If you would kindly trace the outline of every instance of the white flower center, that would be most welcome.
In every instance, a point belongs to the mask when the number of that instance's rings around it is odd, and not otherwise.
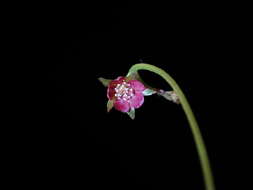
[[[124,81],[122,82],[124,83],[118,84],[117,85],[115,89],[115,97],[119,100],[129,101],[134,95],[133,90],[134,92],[133,88],[130,87],[130,84],[129,84]]]

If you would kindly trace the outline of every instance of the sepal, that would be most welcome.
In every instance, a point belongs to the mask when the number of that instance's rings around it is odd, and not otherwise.
[[[128,112],[127,113],[132,120],[136,119],[135,118],[135,109],[134,108],[130,108],[132,109]]]
[[[147,88],[142,92],[144,96],[149,96],[157,93],[158,92],[149,88]]]
[[[114,102],[113,100],[108,100],[107,105],[107,112],[111,112],[109,111],[113,108]]]
[[[101,77],[97,79],[105,86],[106,88],[112,80],[108,79],[106,79]]]

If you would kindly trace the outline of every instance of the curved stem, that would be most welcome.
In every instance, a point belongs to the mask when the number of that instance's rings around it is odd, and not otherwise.
[[[167,82],[172,88],[178,96],[183,109],[185,113],[191,129],[195,143],[199,157],[204,179],[206,190],[215,190],[215,187],[213,178],[209,161],[208,156],[202,136],[197,122],[189,104],[183,92],[173,78],[163,70],[155,66],[148,64],[144,64],[140,63],[142,64],[136,64],[131,67],[128,74],[129,75],[133,73],[137,73],[139,69],[140,70],[147,70],[155,73],[159,75],[167,81]]]

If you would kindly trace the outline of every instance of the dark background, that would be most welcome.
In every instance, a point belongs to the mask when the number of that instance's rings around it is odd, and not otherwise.
[[[167,71],[178,83],[185,93],[198,120],[209,154],[217,189],[224,189],[234,180],[235,162],[229,158],[235,158],[231,144],[232,137],[228,133],[234,128],[228,121],[231,116],[225,114],[232,108],[231,101],[228,97],[231,89],[236,86],[238,81],[230,77],[235,63],[240,58],[234,49],[238,39],[233,38],[236,19],[235,14],[230,14],[229,5],[214,4],[148,5],[106,3],[102,4],[67,6],[50,6],[36,14],[33,20],[29,14],[32,28],[28,33],[32,38],[30,47],[36,67],[32,67],[34,75],[41,79],[33,85],[39,89],[28,97],[36,97],[29,118],[30,129],[22,129],[25,144],[16,145],[17,155],[20,159],[14,167],[20,168],[17,175],[26,178],[18,183],[33,187],[63,187],[70,189],[84,188],[89,189],[204,189],[198,157],[189,126],[180,105],[176,105],[158,96],[146,97],[144,105],[136,111],[136,118],[133,122],[127,115],[113,110],[109,113],[106,112],[106,89],[96,78],[101,77],[112,79],[126,75],[132,65],[141,62],[155,65]],[[170,88],[160,77],[148,72],[141,72],[141,76],[152,86],[169,90]]]

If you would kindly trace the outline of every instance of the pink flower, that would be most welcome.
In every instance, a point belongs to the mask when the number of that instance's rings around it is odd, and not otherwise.
[[[125,77],[121,76],[114,80],[106,79],[101,77],[97,79],[106,87],[107,87],[107,96],[109,100],[108,99],[107,106],[107,111],[109,112],[113,107],[117,110],[126,113],[130,116],[131,120],[135,118],[135,109],[140,107],[143,105],[144,101],[144,96],[149,96],[155,94],[161,95],[162,96],[168,100],[172,101],[179,104],[179,100],[177,95],[172,91],[166,91],[159,89],[154,88],[147,86],[146,87],[139,81],[143,81],[142,80],[138,74],[139,73],[130,73]]]
[[[111,81],[108,86],[107,93],[108,100],[113,102],[113,107],[117,110],[123,112],[128,112],[133,109],[139,108],[144,102],[144,96],[143,92],[146,88],[145,87],[140,81],[136,80],[129,80],[125,77],[120,76],[116,79]]]

